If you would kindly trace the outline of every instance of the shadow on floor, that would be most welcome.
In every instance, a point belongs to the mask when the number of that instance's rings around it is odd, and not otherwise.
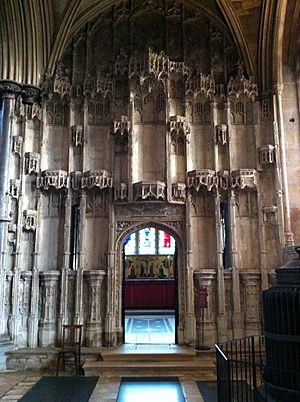
[[[217,402],[217,382],[213,381],[197,381],[197,385],[204,401],[205,402]]]

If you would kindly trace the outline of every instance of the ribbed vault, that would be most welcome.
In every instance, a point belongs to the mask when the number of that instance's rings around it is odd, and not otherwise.
[[[0,33],[1,78],[32,84],[39,85],[46,71],[52,73],[69,39],[88,22],[104,10],[112,6],[113,2],[109,0],[29,0],[25,3],[21,0],[12,0],[8,2],[1,2],[0,7],[1,26]],[[200,9],[210,18],[220,25],[227,26],[243,60],[247,74],[255,77],[259,83],[262,90],[269,89],[273,82],[280,81],[283,57],[288,57],[292,63],[295,59],[299,45],[298,40],[299,2],[282,0],[275,3],[270,0],[245,1],[217,0],[208,2],[203,0],[190,0],[189,3]],[[286,17],[290,19],[286,25]],[[251,24],[246,20],[251,19]],[[253,32],[257,32],[255,38]]]

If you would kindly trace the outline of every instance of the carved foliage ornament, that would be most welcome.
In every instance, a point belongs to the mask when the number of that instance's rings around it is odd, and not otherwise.
[[[16,83],[15,81],[9,80],[1,80],[0,83],[0,98],[10,98],[14,99],[16,95],[20,94],[21,92],[21,86]]]

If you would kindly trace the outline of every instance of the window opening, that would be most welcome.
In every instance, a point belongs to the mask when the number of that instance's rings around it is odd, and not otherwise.
[[[221,224],[220,226],[221,234],[220,232],[221,243],[221,247],[223,254],[223,265],[224,269],[227,269],[231,266],[230,261],[230,250],[229,229],[229,223],[228,204],[226,203],[222,203],[221,202],[220,207]]]
[[[71,221],[70,242],[70,253],[69,268],[76,271],[77,267],[78,252],[79,244],[79,210],[79,205],[75,204],[77,205],[72,205],[71,214]]]

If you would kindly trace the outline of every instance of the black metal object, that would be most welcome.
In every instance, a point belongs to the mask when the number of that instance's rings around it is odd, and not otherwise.
[[[218,393],[218,402],[255,402],[264,401],[259,390],[262,386],[262,373],[264,365],[264,338],[251,336],[241,339],[230,341],[216,346],[217,377]]]
[[[266,364],[264,376],[269,392],[275,399],[286,402],[291,402],[300,401],[300,258],[295,258],[276,270],[276,275],[277,281],[276,286],[263,292],[264,329],[266,348]],[[300,246],[295,249],[300,256]]]
[[[216,356],[217,378],[217,389],[218,401],[223,402],[231,402],[231,392],[230,371],[231,373],[230,366],[230,361],[217,344],[216,346]]]

